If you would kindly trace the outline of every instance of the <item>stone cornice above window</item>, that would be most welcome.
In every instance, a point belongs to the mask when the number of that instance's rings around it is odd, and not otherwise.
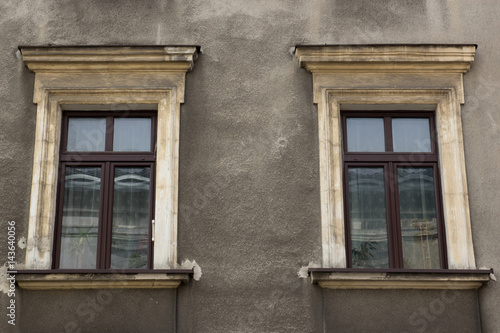
[[[333,46],[299,46],[295,49],[300,66],[313,73],[434,73],[438,72],[455,73],[465,73],[469,70],[474,59],[476,45],[337,45]]]
[[[41,72],[84,72],[123,71],[127,72],[146,71],[162,71],[185,72],[192,69],[198,53],[196,46],[138,46],[134,47],[114,46],[103,47],[99,46],[87,46],[83,47],[20,47],[24,62],[28,68],[36,73]]]

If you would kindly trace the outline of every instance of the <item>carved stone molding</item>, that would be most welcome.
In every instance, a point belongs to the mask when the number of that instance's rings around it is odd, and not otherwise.
[[[35,86],[33,100],[37,105],[37,111],[32,183],[26,259],[26,269],[50,269],[52,260],[60,138],[62,115],[63,110],[99,111],[104,110],[157,110],[157,134],[155,204],[155,220],[154,269],[177,268],[177,221],[178,161],[180,105],[184,100],[185,72],[192,68],[197,55],[197,47],[164,47],[160,46],[142,47],[20,47],[23,58],[28,68],[35,72]]]
[[[123,71],[127,72],[134,71],[176,71],[185,72],[192,69],[198,53],[196,47],[190,46],[137,46],[133,47],[119,46],[113,47],[88,46],[84,47],[20,47],[23,60],[28,68],[36,73],[43,72],[84,72]]]
[[[436,116],[441,178],[448,259],[448,268],[453,269],[472,269],[476,268],[472,239],[464,154],[460,103],[464,104],[463,75],[471,66],[476,47],[472,45],[376,45],[341,46],[300,46],[296,48],[296,56],[300,65],[313,73],[313,97],[318,109],[322,237],[323,257],[323,267],[344,268],[346,264],[343,193],[341,115],[341,110],[401,110],[435,110]]]
[[[182,283],[187,283],[194,272],[191,270],[155,270],[157,271],[126,273],[122,272],[101,272],[79,273],[73,273],[53,271],[17,271],[16,276],[16,282],[20,288],[31,290],[53,290],[76,289],[143,289],[176,288]]]
[[[330,289],[477,289],[490,280],[491,270],[476,270],[472,271],[461,270],[421,271],[413,271],[409,270],[405,271],[368,271],[349,269],[346,270],[310,269],[311,282],[319,285],[320,287]]]
[[[468,71],[474,59],[476,45],[346,45],[337,45],[333,46],[297,47],[296,54],[300,65],[313,73],[433,73],[437,72],[454,73],[464,73]]]

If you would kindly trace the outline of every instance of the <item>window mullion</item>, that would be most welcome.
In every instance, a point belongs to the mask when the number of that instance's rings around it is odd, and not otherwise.
[[[114,117],[112,116],[107,116],[106,119],[106,126],[105,133],[106,137],[105,142],[105,150],[108,151],[113,151],[113,144],[114,124]]]
[[[387,225],[388,243],[389,261],[389,265],[392,269],[396,266],[395,264],[397,256],[397,251],[395,251],[394,240],[394,231],[392,226],[393,220],[393,206],[392,177],[391,173],[392,169],[392,163],[389,162],[384,165],[385,173],[385,180],[386,202],[386,215]]]
[[[392,126],[391,117],[386,116],[385,118],[384,116],[384,124],[385,144],[385,148],[386,152],[393,152],[393,147],[392,130]]]
[[[100,225],[100,235],[99,239],[100,243],[99,248],[99,269],[105,269],[109,268],[109,241],[110,237],[109,232],[109,227],[111,216],[112,192],[113,179],[112,178],[112,167],[110,162],[106,162],[103,166],[104,170],[103,171],[104,176],[103,189],[104,187],[103,194],[104,195],[102,209],[102,221]]]
[[[106,168],[104,163],[100,165],[101,167],[101,173],[100,196],[99,219],[97,246],[96,261],[96,268],[99,269],[103,268],[101,260],[102,247],[104,243],[102,238],[103,230],[102,226],[103,226],[105,219],[104,211],[107,203],[106,186],[105,187],[106,179]]]
[[[389,162],[387,166],[388,181],[387,182],[389,199],[388,210],[388,225],[390,237],[391,268],[402,268],[402,259],[401,232],[399,226],[399,215],[397,189],[397,184],[396,177],[397,167],[394,162]]]

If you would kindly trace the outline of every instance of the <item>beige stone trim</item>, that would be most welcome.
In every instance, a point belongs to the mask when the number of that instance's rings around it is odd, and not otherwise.
[[[489,281],[489,271],[483,273],[465,274],[439,274],[427,273],[423,274],[399,273],[375,273],[369,272],[365,273],[333,272],[335,273],[315,272],[311,272],[311,279],[312,283],[317,283],[321,288],[336,289],[477,289]]]
[[[313,73],[433,73],[437,72],[452,73],[464,73],[468,71],[474,58],[476,45],[357,45],[338,45],[336,46],[298,47],[295,53],[300,65]]]
[[[340,111],[354,106],[358,109],[373,110],[384,108],[410,110],[428,109],[429,105],[435,110],[440,160],[440,167],[449,269],[474,269],[475,263],[472,240],[464,155],[460,105],[463,101],[463,87],[462,72],[469,68],[475,46],[460,46],[382,46],[358,47],[351,46],[315,47],[298,47],[296,53],[300,64],[313,72],[313,83],[314,101],[318,106],[322,235],[323,267],[346,268],[342,167],[343,169]],[[426,73],[426,65],[440,63],[440,72]],[[351,72],[352,63],[363,62],[364,70]],[[398,71],[387,71],[387,66]],[[332,69],[331,64],[335,64],[336,68]],[[418,59],[418,66],[413,65]]]
[[[157,137],[157,153],[156,168],[154,269],[173,268],[177,266],[177,203],[179,127],[180,105],[184,99],[185,74],[179,68],[190,69],[196,54],[196,48],[183,48],[183,54],[163,55],[165,62],[174,61],[173,68],[162,67],[146,60],[154,56],[156,61],[160,61],[157,47],[91,48],[22,48],[21,51],[28,67],[35,71],[35,87],[33,100],[37,105],[37,113],[33,170],[26,262],[26,269],[51,269],[55,212],[57,177],[62,113],[64,109],[95,110],[158,110]],[[84,73],[79,70],[83,67],[92,63],[94,58],[104,59],[115,66],[110,70],[90,66]],[[136,58],[134,65],[130,67],[130,59],[132,52]],[[135,71],[138,64],[142,66],[141,72]],[[161,48],[173,52],[177,48]]]
[[[94,273],[88,274],[28,274],[16,274],[16,282],[20,288],[31,290],[52,290],[75,289],[143,289],[176,288],[182,283],[189,282],[189,273],[159,274],[119,274],[121,273],[105,274]]]
[[[100,73],[114,71],[171,71],[185,72],[192,69],[197,56],[196,47],[183,47],[151,46],[143,47],[139,46],[131,47],[99,47],[21,47],[23,60],[28,68],[36,73],[47,72],[51,73],[58,72],[87,72],[91,71]]]

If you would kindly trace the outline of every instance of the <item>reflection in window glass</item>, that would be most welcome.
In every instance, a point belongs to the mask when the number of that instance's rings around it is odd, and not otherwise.
[[[385,152],[384,126],[384,122],[383,118],[346,118],[347,132],[347,147],[349,152]]]
[[[418,268],[427,269],[440,267],[439,255],[438,232],[433,167],[414,168],[408,167],[398,167],[398,186],[399,192],[400,214],[403,252],[404,268]]]
[[[97,239],[98,233],[101,178],[101,167],[66,167],[62,223],[60,264],[59,268],[74,269],[89,269],[96,268]]]
[[[67,151],[105,151],[106,118],[89,118],[69,117],[68,132]]]
[[[113,150],[116,151],[151,151],[151,118],[115,118],[114,123]]]
[[[429,122],[429,118],[392,118],[393,148],[394,152],[431,152],[431,143]]]
[[[115,167],[113,201],[112,237],[111,256],[111,268],[147,268],[148,262],[149,232],[150,214],[149,215],[150,193],[150,167]]]
[[[351,239],[352,261],[352,268],[385,268],[389,267],[387,226],[386,213],[384,167],[349,167],[348,172],[348,181]]]

